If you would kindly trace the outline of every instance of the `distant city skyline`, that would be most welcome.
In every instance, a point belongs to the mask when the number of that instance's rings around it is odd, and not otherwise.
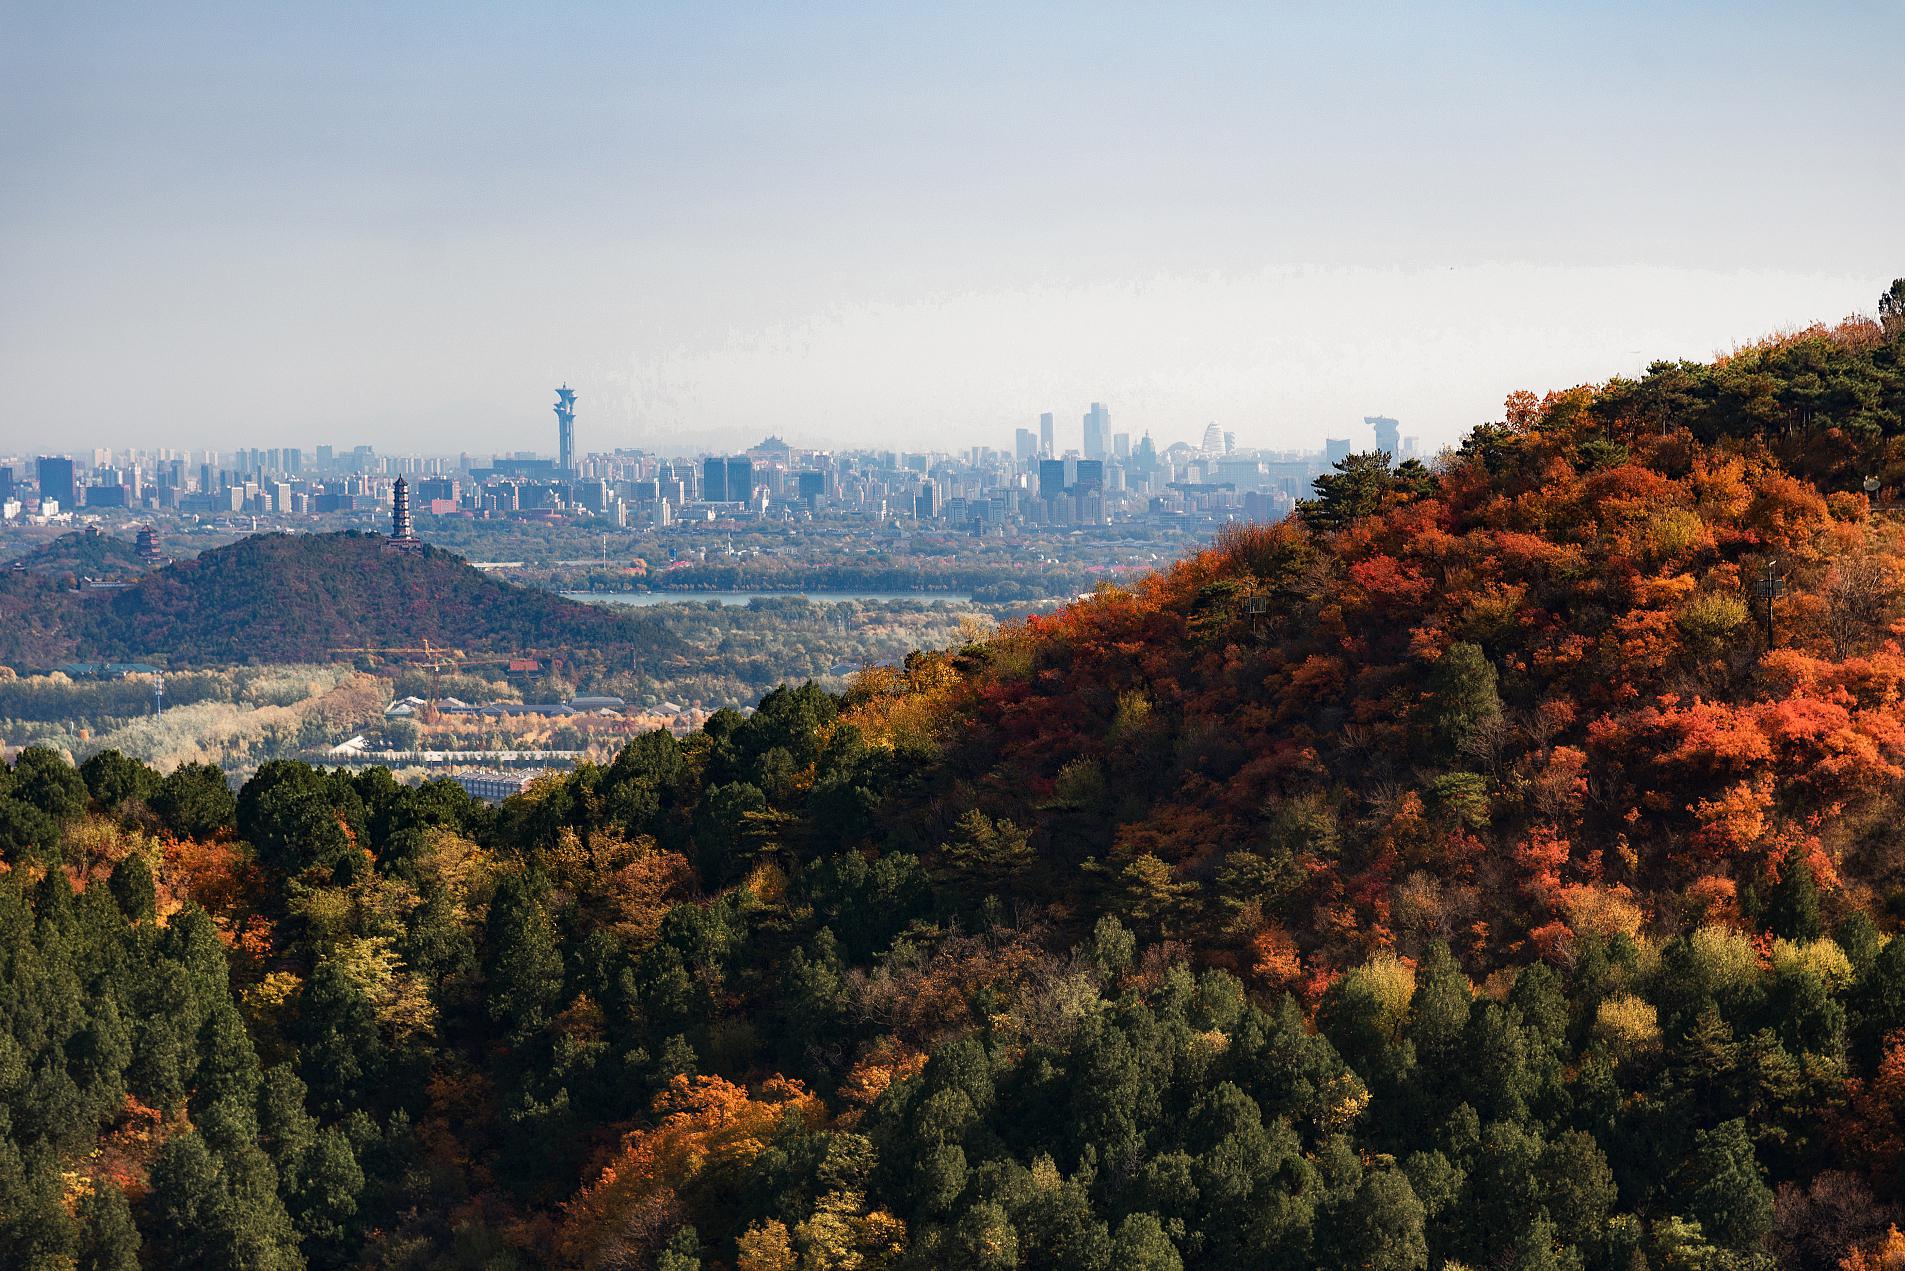
[[[583,2],[470,11],[442,3],[237,8],[188,1],[173,6],[32,7],[12,15],[0,62],[0,240],[0,452],[68,445],[293,445],[321,438],[435,452],[549,450],[549,385],[578,387],[577,449],[734,447],[776,432],[819,446],[1007,446],[1049,410],[1065,432],[1098,400],[1127,436],[1193,441],[1212,420],[1246,447],[1307,447],[1375,412],[1395,417],[1431,451],[1499,413],[1504,395],[1634,374],[1655,357],[1702,359],[1781,327],[1863,311],[1900,271],[1893,56],[1905,39],[1905,7],[1867,4],[1446,4],[1388,9],[969,5],[937,12],[814,6],[699,9]]]
[[[953,456],[984,452],[1008,458],[1030,454],[1101,459],[1130,457],[1132,436],[1112,429],[1106,404],[1094,401],[1072,433],[1055,426],[1054,412],[1042,412],[1037,430],[1018,426],[1008,438],[985,437],[950,446],[886,443],[829,444],[767,431],[748,439],[700,445],[673,438],[655,444],[590,447],[575,433],[578,391],[565,384],[559,390],[555,429],[547,439],[519,436],[510,447],[468,447],[440,449],[406,444],[401,437],[385,444],[305,438],[276,446],[243,441],[231,446],[185,445],[170,437],[154,437],[124,445],[41,445],[0,451],[0,465],[77,463],[84,468],[107,468],[130,459],[226,462],[244,457],[270,455],[327,462],[353,453],[385,459],[476,460],[484,457],[547,460],[551,476],[572,473],[583,457],[641,453],[658,459],[689,459],[749,451],[765,443],[782,443],[799,452],[853,454],[876,453]],[[1334,427],[1354,434],[1346,439],[1317,436],[1293,439],[1288,445],[1253,445],[1212,420],[1190,436],[1158,436],[1146,429],[1138,435],[1159,452],[1180,448],[1202,453],[1249,452],[1296,454],[1335,453],[1339,440],[1354,450],[1416,453],[1421,439],[1413,434],[1402,438],[1400,421],[1382,416]]]

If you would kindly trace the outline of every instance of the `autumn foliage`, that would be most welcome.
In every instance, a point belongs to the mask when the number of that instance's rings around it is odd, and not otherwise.
[[[78,768],[42,749],[0,767],[0,1263],[11,1266],[521,1266],[789,1271],[979,1268],[1891,1268],[1905,1263],[1905,613],[1897,585],[1905,559],[1905,283],[1878,322],[1800,331],[1705,364],[1659,363],[1641,380],[1509,397],[1502,416],[1429,465],[1351,455],[1283,522],[1230,528],[1208,549],[1139,582],[864,676],[844,694],[787,685],[683,738],[657,731],[490,808],[451,785],[268,763],[234,795],[216,769],[157,774],[110,752]]]

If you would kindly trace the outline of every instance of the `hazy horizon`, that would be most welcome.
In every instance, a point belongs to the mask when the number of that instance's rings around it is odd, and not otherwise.
[[[250,6],[52,8],[17,15],[0,57],[0,243],[0,450],[372,444],[385,451],[552,450],[554,385],[578,386],[582,449],[726,447],[777,434],[800,446],[999,447],[1049,409],[1071,445],[1088,402],[1106,402],[1116,431],[1192,441],[1212,419],[1248,446],[1313,448],[1383,412],[1432,449],[1498,412],[1503,395],[1635,373],[1656,357],[1702,358],[1773,331],[1865,311],[1905,263],[1898,246],[1893,55],[1905,33],[1900,6],[1598,5],[1567,13],[1500,4],[1350,11],[972,7],[924,12],[838,6],[700,11],[593,5],[475,11],[424,4],[267,12]]]

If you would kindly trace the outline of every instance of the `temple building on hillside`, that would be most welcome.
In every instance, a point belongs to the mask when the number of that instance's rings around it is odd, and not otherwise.
[[[392,496],[392,530],[387,546],[397,550],[413,550],[421,547],[421,541],[415,536],[410,507],[408,482],[400,475],[394,482]]]
[[[138,556],[146,564],[156,566],[165,563],[165,558],[160,548],[154,527],[149,524],[139,528],[135,537],[135,548]]]

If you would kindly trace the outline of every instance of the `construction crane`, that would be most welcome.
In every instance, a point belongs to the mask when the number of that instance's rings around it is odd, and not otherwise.
[[[530,649],[507,655],[475,657],[455,648],[436,645],[426,638],[420,647],[336,647],[329,650],[334,655],[398,658],[419,669],[431,671],[430,709],[435,713],[440,695],[440,677],[443,672],[478,666],[503,666],[514,672],[523,663],[539,664],[547,661],[551,677],[557,673],[560,654],[553,650]]]
[[[461,650],[434,644],[426,637],[420,647],[378,647],[364,646],[331,648],[330,653],[337,655],[402,658],[417,669],[428,669],[431,673],[431,694],[429,704],[434,715],[439,695],[440,675],[443,670],[471,664],[475,660],[466,658]]]
[[[453,669],[459,670],[470,667],[489,666],[501,666],[507,668],[511,666],[518,660],[520,655],[506,655],[500,656],[476,658],[468,657],[458,657],[448,664]],[[434,711],[436,704],[434,696],[431,704]],[[435,682],[433,678],[433,693],[435,688]]]
[[[551,681],[559,677],[561,665],[568,651],[560,648],[531,648],[520,651],[517,657],[525,661],[533,661],[540,665],[546,663],[546,675]]]

